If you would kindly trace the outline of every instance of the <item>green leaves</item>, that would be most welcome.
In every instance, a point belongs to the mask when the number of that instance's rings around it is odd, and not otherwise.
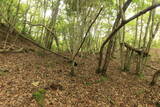
[[[39,90],[33,93],[32,96],[36,101],[40,107],[44,107],[44,102],[46,90],[44,89],[39,89]]]

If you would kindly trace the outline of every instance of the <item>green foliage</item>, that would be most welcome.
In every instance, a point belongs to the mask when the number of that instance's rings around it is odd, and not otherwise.
[[[65,0],[65,2],[67,5],[66,12],[67,10],[69,17],[72,13],[72,15],[76,12],[78,11],[81,12],[88,7],[92,5],[96,6],[100,6],[99,5],[101,2],[103,4],[104,1],[107,2],[105,1],[109,1],[107,0],[100,0],[101,1],[97,0]],[[109,0],[110,3],[112,1],[114,0]]]
[[[0,6],[3,7],[0,12],[8,19],[9,19],[11,23],[13,19],[16,18],[16,22],[15,27],[20,31],[24,33],[26,37],[32,38],[36,41],[43,46],[46,35],[47,30],[46,32],[45,26],[42,32],[42,26],[30,26],[28,23],[25,27],[24,23],[25,21],[29,22],[33,24],[40,24],[44,25],[55,32],[56,35],[59,40],[59,46],[60,50],[65,51],[70,49],[71,48],[77,49],[77,47],[82,40],[83,36],[87,29],[90,22],[92,22],[93,18],[96,14],[99,9],[103,4],[104,8],[104,9],[100,16],[100,17],[93,26],[90,33],[87,38],[81,50],[82,51],[95,51],[94,49],[98,50],[99,52],[99,49],[102,43],[103,37],[106,38],[105,34],[106,35],[107,35],[112,31],[112,27],[118,11],[118,4],[122,4],[127,0],[120,0],[120,2],[115,0],[62,0],[61,7],[59,8],[58,15],[56,18],[56,24],[55,24],[52,29],[52,24],[50,27],[51,18],[52,10],[55,11],[57,0],[49,0],[44,2],[43,0],[26,0],[26,2],[25,3],[21,1],[18,12],[17,10],[19,0],[0,0]],[[125,14],[127,18],[131,12],[131,14],[143,9],[152,4],[152,0],[133,0],[131,4],[127,10]],[[132,21],[126,25],[126,33],[125,42],[127,42],[131,44],[134,42],[135,31],[135,27],[136,23],[135,21],[136,20]],[[147,14],[143,15],[143,24],[145,24],[146,23],[148,18],[149,12]],[[53,41],[52,47],[53,51],[58,50],[58,49],[55,43]],[[158,22],[160,16],[159,14],[155,14],[155,22]],[[153,43],[153,47],[160,47],[160,45]],[[43,54],[39,53],[39,56],[43,56]],[[52,39],[51,39],[47,41],[52,41]],[[140,19],[139,17],[139,24],[140,23]],[[138,32],[138,37],[139,35],[139,30]],[[135,9],[131,8],[134,7]],[[140,24],[138,26],[139,28]],[[53,40],[55,40],[54,37]]]
[[[109,79],[105,76],[101,76],[100,78],[100,82],[104,82],[105,81]]]
[[[129,44],[133,44],[134,42],[134,35],[126,34],[125,42]]]
[[[100,79],[96,80],[92,82],[84,82],[85,85],[89,86],[93,84],[101,83],[106,81],[107,79],[108,81],[108,78],[104,76],[101,76]]]
[[[134,3],[138,3],[140,1],[138,0],[133,0]]]
[[[38,91],[34,92],[32,95],[32,96],[36,101],[40,107],[44,107],[44,102],[46,90],[44,89],[38,89]]]
[[[144,74],[143,73],[139,73],[137,74],[138,78],[143,79],[144,78]]]
[[[2,76],[6,74],[5,72],[0,72],[0,76]]]
[[[92,83],[90,82],[84,82],[85,85],[88,86],[92,85]]]
[[[155,106],[156,104],[156,107],[160,107],[160,102],[156,102]]]
[[[160,48],[160,41],[153,41],[152,46],[154,48]]]
[[[7,70],[0,69],[0,76],[6,75],[6,73],[10,72]]]

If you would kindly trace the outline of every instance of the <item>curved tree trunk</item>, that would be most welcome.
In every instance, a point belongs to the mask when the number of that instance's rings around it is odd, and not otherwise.
[[[97,70],[96,71],[97,73],[101,73],[104,74],[103,71],[104,73],[104,68],[103,70],[102,66],[105,67],[102,65],[106,65],[101,63],[104,61],[103,54],[104,49],[107,43],[112,39],[113,39],[113,38],[118,31],[125,25],[131,21],[142,15],[151,10],[155,8],[160,6],[160,4],[156,4],[154,5],[153,5],[141,11],[135,15],[126,20],[122,21],[120,25],[115,28],[109,35],[107,39],[105,40],[101,46],[99,55],[100,57]],[[106,73],[106,70],[105,71]]]

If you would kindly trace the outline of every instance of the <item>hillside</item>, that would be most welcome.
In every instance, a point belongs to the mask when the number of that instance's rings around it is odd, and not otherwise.
[[[120,72],[119,67],[119,63],[118,59],[112,61],[109,68],[108,73],[107,71],[108,76],[107,78],[94,74],[97,66],[97,59],[95,55],[91,55],[82,57],[77,57],[78,66],[76,68],[76,76],[71,77],[69,74],[71,67],[71,65],[64,60],[64,58],[58,56],[45,51],[26,40],[22,38],[15,36],[15,34],[9,34],[8,37],[7,42],[5,42],[7,33],[7,29],[2,25],[0,27],[0,50],[4,50],[4,44],[6,43],[5,49],[17,50],[21,48],[25,49],[29,49],[29,51],[19,52],[12,52],[0,53],[0,69],[6,70],[4,72],[0,71],[0,107],[38,107],[36,100],[33,98],[32,94],[38,90],[43,88],[46,89],[45,100],[45,107],[71,107],[69,106],[78,107],[108,107],[112,106],[119,107],[156,107],[160,101],[160,85],[159,83],[152,87],[149,84],[151,80],[152,76],[155,71],[149,68],[145,69],[144,78],[142,79],[133,74],[135,72],[126,73],[128,72]],[[154,58],[149,62],[153,65],[158,68],[160,65]],[[156,52],[154,49],[153,54]]]

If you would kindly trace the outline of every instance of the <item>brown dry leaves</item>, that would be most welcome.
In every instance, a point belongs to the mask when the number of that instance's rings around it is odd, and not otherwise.
[[[79,107],[99,107],[120,106],[124,107],[124,106],[128,107],[135,106],[139,107],[143,106],[150,107],[155,107],[154,103],[160,101],[160,93],[159,86],[150,87],[148,84],[150,80],[147,77],[150,76],[151,78],[152,74],[149,69],[146,72],[147,76],[146,78],[142,79],[137,78],[135,75],[128,73],[124,73],[120,72],[118,68],[119,63],[116,61],[111,62],[110,68],[108,72],[108,79],[104,81],[99,81],[102,77],[95,74],[95,70],[97,65],[96,62],[97,62],[96,58],[92,56],[88,56],[87,58],[77,58],[77,61],[79,64],[75,69],[77,76],[75,77],[71,77],[68,75],[70,70],[70,65],[65,61],[63,59],[53,55],[49,55],[42,57],[37,55],[37,53],[29,52],[31,53],[7,54],[0,54],[0,67],[10,70],[6,75],[0,76],[0,107],[8,107],[12,106],[19,107],[37,107],[36,101],[32,99],[32,93],[39,88],[43,88],[52,84],[59,84],[63,86],[63,90],[58,89],[54,90],[51,89],[47,90],[45,101],[45,107],[68,107],[72,106]]]

